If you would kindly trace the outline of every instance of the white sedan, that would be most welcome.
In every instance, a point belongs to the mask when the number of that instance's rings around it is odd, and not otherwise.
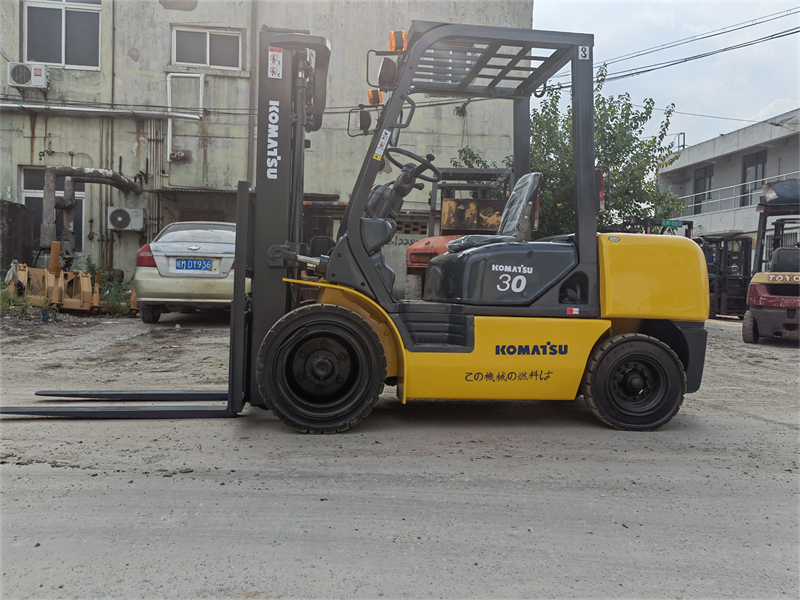
[[[143,246],[138,252],[134,280],[140,317],[144,323],[156,323],[162,313],[184,311],[188,309],[210,309],[215,310],[230,309],[234,286],[235,224],[224,222],[176,222],[166,226],[151,243]],[[246,280],[248,290],[250,281]]]

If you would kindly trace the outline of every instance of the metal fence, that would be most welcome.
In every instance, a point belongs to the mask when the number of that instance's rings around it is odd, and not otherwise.
[[[762,186],[766,183],[770,183],[787,179],[800,177],[800,170],[778,176],[770,177],[752,182],[743,183],[689,195],[682,197],[684,207],[681,213],[682,217],[711,213],[757,205],[762,194]]]

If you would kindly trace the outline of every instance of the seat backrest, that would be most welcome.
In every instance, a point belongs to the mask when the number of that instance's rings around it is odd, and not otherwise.
[[[796,247],[782,247],[774,250],[771,257],[769,271],[772,272],[800,272],[800,248]]]
[[[542,176],[542,173],[530,173],[521,177],[516,183],[505,207],[497,234],[503,236],[515,237],[515,241],[524,241],[530,226],[530,216],[534,206]]]

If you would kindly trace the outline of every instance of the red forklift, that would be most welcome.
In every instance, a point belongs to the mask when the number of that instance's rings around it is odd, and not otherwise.
[[[430,260],[447,252],[447,243],[465,235],[494,233],[498,230],[510,188],[513,184],[513,170],[504,169],[441,168],[442,180],[433,183],[430,195],[430,211],[428,232],[435,232],[436,216],[440,215],[440,234],[422,239],[411,245],[406,254],[406,277],[405,300],[419,300],[423,299],[425,274]]]
[[[749,286],[747,296],[747,310],[743,318],[742,336],[745,343],[758,343],[761,338],[777,338],[798,341],[800,337],[800,249],[797,244],[788,247],[784,245],[786,236],[785,229],[787,225],[800,224],[800,179],[792,179],[764,185],[764,193],[758,206],[759,220],[753,269],[754,275]],[[773,223],[774,229],[770,255],[767,255],[765,245],[768,217],[780,217]],[[767,271],[761,272],[766,265]]]

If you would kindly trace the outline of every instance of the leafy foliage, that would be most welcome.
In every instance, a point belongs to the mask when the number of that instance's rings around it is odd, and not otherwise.
[[[489,163],[482,157],[468,146],[457,150],[457,158],[451,158],[451,165],[456,168],[489,169],[495,169],[504,168],[509,169],[513,167],[513,157],[506,157],[503,162],[503,167],[499,167],[496,162]],[[504,190],[502,181],[497,181],[491,194],[491,198],[502,199]]]
[[[33,314],[33,307],[28,304],[25,299],[17,296],[11,287],[0,281],[0,310],[0,315],[4,316],[8,315],[19,316],[24,316],[29,314]]]
[[[596,164],[608,166],[610,174],[607,184],[606,211],[598,215],[598,230],[628,228],[631,220],[653,217],[666,218],[680,208],[680,198],[671,192],[660,190],[657,179],[658,170],[674,162],[678,157],[674,152],[674,142],[667,142],[667,136],[674,105],[669,105],[654,137],[643,137],[647,125],[653,117],[654,101],[648,98],[641,109],[634,108],[629,93],[608,97],[602,94],[606,71],[604,67],[599,70],[594,95]],[[540,194],[540,229],[533,234],[537,238],[574,232],[574,164],[572,142],[572,107],[562,112],[560,104],[564,90],[559,86],[549,86],[541,104],[531,111],[531,169],[544,173]],[[457,159],[452,160],[453,165],[482,168],[497,168],[495,164],[490,165],[469,147],[459,150]],[[504,164],[511,164],[511,157],[506,157]]]
[[[456,168],[494,169],[499,168],[495,162],[490,164],[477,153],[468,146],[467,146],[457,150],[457,158],[450,159],[452,166]]]
[[[100,294],[103,313],[119,316],[125,315],[129,313],[129,305],[131,293],[131,281],[126,283],[120,278],[108,279],[110,278],[102,278],[100,286]]]

